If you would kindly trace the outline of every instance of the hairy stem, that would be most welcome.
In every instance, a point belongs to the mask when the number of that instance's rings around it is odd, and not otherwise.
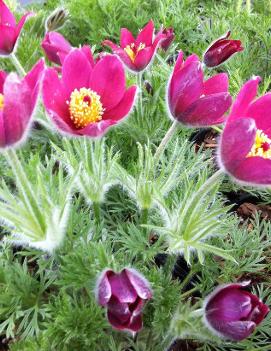
[[[178,128],[179,124],[179,123],[176,119],[168,130],[161,142],[156,151],[154,157],[156,161],[158,161],[161,155],[166,147],[166,146]]]
[[[24,76],[26,75],[26,72],[20,62],[17,57],[14,53],[11,53],[10,56],[9,56],[13,64],[16,69],[18,74],[23,77]]]
[[[101,210],[100,203],[98,202],[93,202],[94,220],[95,219],[96,224],[99,225],[101,220]]]

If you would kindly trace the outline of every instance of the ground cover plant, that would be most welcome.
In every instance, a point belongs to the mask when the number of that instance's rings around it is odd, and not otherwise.
[[[55,0],[24,6],[14,1],[0,1],[0,208],[1,228],[0,283],[0,324],[1,350],[42,350],[161,351],[193,350],[208,351],[271,350],[270,278],[271,246],[271,160],[271,134],[270,53],[271,5],[265,1],[162,1],[68,0],[63,3]]]

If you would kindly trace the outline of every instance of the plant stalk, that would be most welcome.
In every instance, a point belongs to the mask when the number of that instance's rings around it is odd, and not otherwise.
[[[17,57],[14,53],[11,53],[10,56],[9,56],[13,64],[16,69],[18,74],[22,77],[26,75],[26,72],[20,62]]]
[[[99,225],[101,220],[101,210],[100,203],[98,202],[93,202],[94,220],[95,219],[96,224]]]
[[[179,126],[179,123],[176,119],[168,130],[161,142],[156,151],[154,157],[155,161],[159,161],[161,155],[164,151],[166,147],[166,146],[172,137],[175,133]]]

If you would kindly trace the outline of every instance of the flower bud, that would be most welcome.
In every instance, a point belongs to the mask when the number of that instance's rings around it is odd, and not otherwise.
[[[259,325],[268,313],[270,309],[257,296],[243,289],[251,282],[244,282],[242,283],[233,283],[218,287],[217,289],[206,298],[205,302],[204,311],[205,317],[204,317],[207,327],[213,332],[221,337],[235,341],[240,341],[249,337],[255,329],[257,325]]]
[[[172,27],[168,27],[170,28],[164,28],[162,31],[162,33],[165,37],[166,38],[162,40],[160,46],[164,51],[167,51],[171,44],[175,38],[175,36],[174,31]]]
[[[64,59],[67,55],[72,49],[72,47],[68,41],[60,34],[56,32],[48,32],[43,40],[41,45],[47,57],[50,61],[59,65],[64,61]]]
[[[228,39],[232,31],[228,31],[227,33],[212,43],[206,51],[203,56],[203,60],[204,64],[208,67],[215,67],[225,62],[226,61],[233,55],[240,51],[243,51],[244,49],[240,40],[236,40]]]
[[[50,14],[45,23],[45,28],[46,32],[53,31],[60,29],[65,23],[69,15],[69,11],[62,7],[61,7],[59,8],[58,8]]]
[[[100,305],[107,308],[107,312],[108,320],[112,327],[118,330],[126,330],[132,332],[132,333],[137,332],[142,328],[142,310],[144,305],[147,300],[151,299],[152,295],[149,283],[145,278],[134,269],[124,268],[119,274],[109,269],[102,272],[97,284],[97,300]]]

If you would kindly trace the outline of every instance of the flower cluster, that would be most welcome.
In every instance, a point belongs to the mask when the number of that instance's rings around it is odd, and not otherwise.
[[[169,49],[176,36],[172,28],[162,28],[155,34],[155,24],[151,19],[136,37],[126,28],[121,29],[119,46],[108,39],[102,44],[112,49],[113,54],[103,52],[95,56],[90,46],[86,45],[75,49],[61,34],[53,31],[47,32],[41,46],[49,62],[47,68],[42,58],[23,78],[0,70],[0,148],[5,149],[19,146],[28,137],[41,89],[43,104],[50,120],[60,133],[76,138],[84,136],[91,138],[101,137],[113,126],[123,121],[131,112],[134,106],[137,93],[137,85],[127,86],[126,78],[130,71],[140,78],[143,71],[148,70],[159,48],[165,51]],[[181,125],[192,128],[225,125],[220,138],[218,153],[218,161],[222,170],[238,181],[254,185],[271,185],[271,93],[255,99],[260,78],[256,76],[244,84],[233,104],[229,89],[229,81],[227,73],[219,73],[210,77],[204,70],[208,67],[215,67],[223,63],[234,54],[243,50],[241,41],[229,39],[230,31],[212,44],[203,55],[203,63],[195,53],[185,58],[180,50],[173,70],[168,80],[165,104],[168,110],[169,116],[177,127]],[[218,287],[204,302],[204,321],[209,329],[223,338],[239,341],[248,337],[262,321],[270,310],[257,296],[246,290],[248,283],[233,283]],[[118,273],[109,268],[101,273],[96,286],[98,303],[107,310],[108,321],[116,329],[137,332],[143,327],[142,312],[145,304],[153,295],[150,284],[140,273],[133,269],[125,268]],[[25,14],[17,24],[14,16],[2,0],[0,0],[0,56],[9,56],[14,60],[15,50],[21,30],[30,13]],[[26,186],[24,195],[31,206],[43,226],[42,214],[30,188]],[[167,139],[166,137],[157,150],[157,162]],[[23,175],[22,186],[27,185],[27,181]]]

